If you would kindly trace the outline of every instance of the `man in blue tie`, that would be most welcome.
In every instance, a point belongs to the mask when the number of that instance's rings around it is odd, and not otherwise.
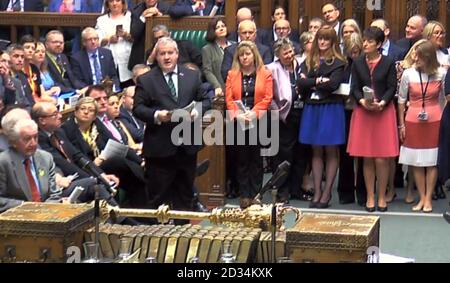
[[[137,118],[146,123],[143,148],[145,158],[147,182],[146,186],[150,199],[149,208],[156,208],[162,204],[170,204],[174,210],[193,210],[193,196],[192,189],[194,182],[196,167],[197,153],[200,149],[201,145],[196,145],[194,140],[187,135],[172,137],[172,131],[181,123],[170,121],[174,110],[186,107],[194,101],[201,102],[202,110],[191,110],[191,119],[185,118],[184,123],[192,122],[198,115],[200,111],[204,112],[210,108],[210,101],[206,94],[201,89],[201,83],[198,71],[188,69],[178,64],[178,50],[177,43],[169,37],[164,37],[158,40],[156,51],[156,60],[158,65],[138,78],[133,111]],[[197,122],[190,125],[195,128]]]
[[[82,38],[83,50],[80,51],[74,54],[71,61],[73,72],[77,79],[81,81],[84,87],[90,85],[97,85],[102,83],[103,79],[110,78],[114,84],[114,89],[118,91],[120,88],[120,84],[113,56],[110,50],[99,46],[99,37],[97,32],[94,28],[88,27],[83,30],[81,34]]]

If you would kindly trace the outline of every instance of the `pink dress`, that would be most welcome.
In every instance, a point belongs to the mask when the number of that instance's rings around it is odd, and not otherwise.
[[[436,166],[439,141],[439,131],[443,108],[440,102],[440,98],[443,98],[444,92],[444,82],[445,72],[441,69],[437,74],[430,76],[422,72],[422,85],[420,81],[419,73],[415,68],[411,68],[404,71],[401,81],[399,91],[399,103],[403,103],[410,102],[405,119],[405,127],[406,137],[400,151],[399,163],[419,167],[427,167]],[[421,121],[417,118],[422,109],[422,91],[425,91],[425,111],[429,118],[425,121]]]
[[[372,158],[384,158],[395,157],[399,155],[399,142],[397,128],[397,121],[395,108],[392,102],[389,102],[382,112],[368,111],[362,106],[358,104],[352,114],[349,133],[347,152],[352,156]],[[368,64],[371,74],[381,59],[381,56],[380,59]]]

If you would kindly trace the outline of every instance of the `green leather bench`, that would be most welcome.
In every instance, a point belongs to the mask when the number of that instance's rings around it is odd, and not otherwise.
[[[190,41],[197,47],[201,50],[203,46],[207,45],[206,36],[206,30],[171,30],[171,37],[176,40],[188,40]]]

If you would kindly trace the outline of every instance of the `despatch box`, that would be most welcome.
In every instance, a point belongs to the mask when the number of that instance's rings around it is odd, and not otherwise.
[[[83,232],[93,226],[94,212],[93,205],[80,204],[41,203],[26,202],[20,206],[8,210],[0,215],[0,262],[65,262],[67,248],[71,246],[76,246],[81,249],[83,241]]]
[[[302,263],[306,262],[327,263],[340,263],[349,262],[362,263],[367,262],[367,252],[369,247],[379,247],[379,217],[375,216],[347,215],[315,214],[311,214],[305,213],[294,227],[286,230],[286,243],[287,255],[295,262]]]

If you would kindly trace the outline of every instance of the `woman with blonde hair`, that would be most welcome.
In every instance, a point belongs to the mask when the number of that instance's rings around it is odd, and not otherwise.
[[[361,30],[357,22],[353,19],[348,19],[344,21],[341,26],[340,35],[341,38],[344,39],[350,36],[351,34],[356,33],[362,36]]]
[[[422,35],[424,39],[426,39],[430,41],[436,49],[436,53],[438,61],[442,67],[449,68],[450,63],[448,51],[444,46],[445,44],[446,30],[443,24],[437,21],[430,21],[424,28]]]
[[[251,205],[253,199],[259,191],[262,185],[263,177],[263,166],[260,146],[259,141],[254,145],[250,144],[250,135],[259,135],[254,129],[248,130],[251,124],[258,130],[258,120],[265,115],[272,101],[273,91],[273,81],[271,71],[267,70],[255,44],[249,41],[242,41],[239,44],[234,55],[232,67],[228,74],[226,82],[226,102],[228,113],[231,119],[236,121],[235,126],[236,136],[245,136],[245,144],[236,146],[237,155],[236,153],[237,180],[240,194],[240,207],[245,208]],[[237,104],[241,104],[244,109],[240,109]],[[242,103],[235,103],[239,101]]]
[[[341,84],[346,61],[340,50],[337,34],[331,26],[326,25],[319,29],[315,37],[312,48],[305,61],[301,66],[302,73],[298,83],[299,91],[305,101],[300,128],[299,141],[304,144],[312,145],[313,154],[312,161],[312,168],[314,184],[314,198],[310,206],[316,208],[327,208],[331,199],[331,192],[338,168],[339,161],[338,154],[338,146],[345,143],[345,125],[344,102],[342,97],[333,93]],[[322,177],[324,169],[324,153],[326,158],[326,166],[325,171],[326,179],[325,190],[321,190]]]
[[[437,166],[437,160],[439,140],[439,130],[442,113],[442,107],[439,100],[444,96],[444,87],[445,71],[439,68],[440,65],[437,59],[435,47],[432,42],[426,41],[417,45],[412,54],[412,57],[415,62],[412,68],[406,69],[403,73],[400,84],[399,93],[398,118],[399,122],[399,133],[402,144],[400,151],[399,163],[407,165],[412,169],[416,185],[420,195],[420,201],[411,209],[414,211],[432,212],[432,197],[438,175]],[[405,104],[409,102],[408,110],[405,117]]]

